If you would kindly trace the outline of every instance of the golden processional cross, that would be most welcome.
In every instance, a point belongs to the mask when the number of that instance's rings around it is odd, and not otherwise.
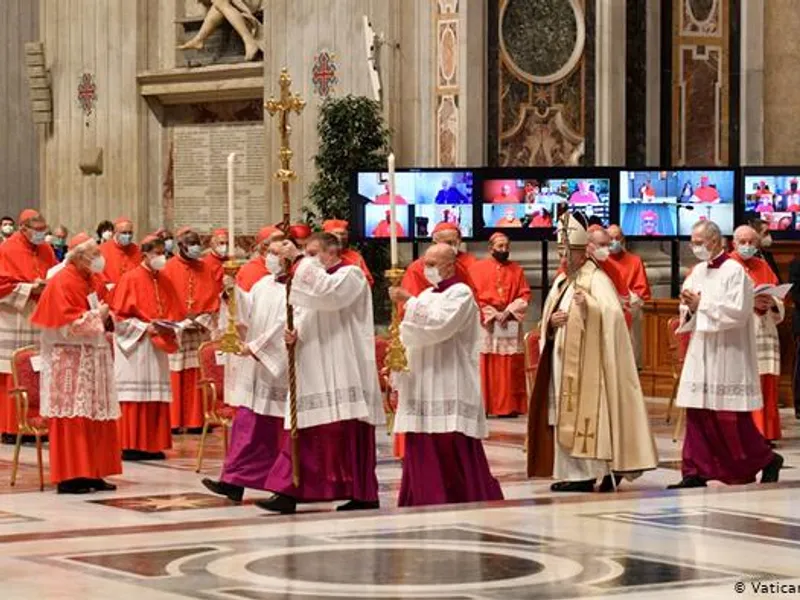
[[[283,230],[288,236],[291,216],[290,184],[298,176],[291,166],[293,153],[290,147],[291,128],[289,124],[289,115],[293,112],[299,116],[307,103],[298,95],[291,92],[292,80],[287,69],[283,68],[279,79],[280,96],[278,100],[271,98],[265,102],[264,107],[272,117],[278,115],[278,126],[280,138],[280,167],[273,177],[281,183],[282,194]],[[300,476],[298,448],[297,406],[295,344],[287,344],[288,360],[291,450],[293,486],[300,487]],[[286,264],[287,279],[286,284],[286,328],[294,331],[293,308],[289,301],[291,292],[292,283],[291,264]]]

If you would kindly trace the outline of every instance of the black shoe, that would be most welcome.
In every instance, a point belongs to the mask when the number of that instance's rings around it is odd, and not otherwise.
[[[174,435],[179,435],[183,433],[185,431],[181,428],[172,428],[171,430],[171,434]]]
[[[89,485],[92,490],[101,492],[108,491],[117,491],[117,486],[113,484],[107,482],[102,479],[91,479]]]
[[[84,479],[73,479],[60,482],[57,485],[57,494],[89,494],[92,490],[88,480]]]
[[[144,453],[138,450],[128,449],[124,449],[122,452],[122,460],[131,462],[144,460]]]
[[[186,429],[186,433],[190,435],[201,435],[203,431],[203,427],[197,427],[193,428],[188,428]]]
[[[773,453],[773,459],[762,471],[761,483],[773,483],[778,482],[781,468],[783,467],[784,459],[780,454]]]
[[[380,508],[380,504],[379,501],[373,501],[369,502],[356,500],[351,500],[345,504],[337,507],[336,511],[345,511],[368,510],[375,510]]]
[[[201,482],[208,490],[218,495],[224,496],[234,502],[239,503],[243,500],[244,488],[242,487],[226,483],[222,481],[215,481],[209,478],[204,478]]]
[[[2,433],[0,437],[0,443],[7,445],[16,445],[17,434]]]
[[[255,505],[261,509],[282,514],[295,514],[297,501],[291,497],[276,493],[271,497],[265,500],[260,500],[255,502]]]
[[[682,479],[682,481],[677,484],[668,485],[667,489],[685,489],[694,488],[707,487],[707,480],[697,476],[687,476]]]
[[[612,475],[605,475],[598,489],[598,493],[608,493],[613,491],[618,488],[623,479],[622,475],[613,475],[614,479],[612,483]]]
[[[146,461],[153,461],[166,460],[166,456],[164,452],[142,452],[142,458],[139,460]]]
[[[575,481],[565,481],[553,483],[550,489],[554,492],[593,492],[596,480],[592,479],[593,480]]]

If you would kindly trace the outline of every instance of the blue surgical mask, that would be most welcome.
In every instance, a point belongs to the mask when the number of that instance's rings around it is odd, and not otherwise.
[[[164,243],[166,252],[171,253],[174,251],[174,240],[172,239],[166,239]]]
[[[187,247],[186,254],[189,259],[196,260],[200,259],[202,255],[202,246],[198,244],[194,244],[196,245],[191,245]]]
[[[120,233],[117,238],[120,246],[127,246],[131,244],[133,240],[133,233]]]
[[[612,240],[609,245],[609,251],[613,254],[617,254],[621,252],[622,250],[622,243],[618,240]]]
[[[741,245],[737,247],[737,252],[744,260],[748,260],[754,257],[757,253],[757,247],[750,245]]]
[[[32,244],[36,245],[40,245],[46,242],[47,236],[47,231],[33,231],[30,240]]]

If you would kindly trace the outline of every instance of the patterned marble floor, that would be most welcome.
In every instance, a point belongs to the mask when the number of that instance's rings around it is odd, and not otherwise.
[[[410,510],[394,508],[401,469],[390,453],[388,436],[379,435],[379,471],[382,511],[342,515],[327,504],[304,506],[296,516],[267,515],[251,504],[264,493],[251,495],[237,507],[206,493],[193,469],[198,439],[181,436],[166,463],[126,464],[116,492],[73,497],[57,496],[51,487],[39,493],[33,448],[23,448],[21,479],[14,489],[8,485],[12,447],[0,446],[0,599],[176,599],[180,598],[266,600],[278,599],[433,598],[454,600],[599,597],[672,598],[792,597],[800,595],[800,468],[800,424],[789,411],[784,412],[785,438],[780,447],[789,464],[777,486],[712,487],[706,490],[664,491],[666,485],[679,479],[679,446],[671,441],[671,428],[664,425],[664,405],[654,401],[650,405],[662,466],[614,494],[553,495],[548,481],[524,479],[523,420],[491,420],[492,435],[486,446],[493,472],[501,481],[507,500],[501,503]],[[221,463],[221,440],[213,437],[203,473],[216,476]]]

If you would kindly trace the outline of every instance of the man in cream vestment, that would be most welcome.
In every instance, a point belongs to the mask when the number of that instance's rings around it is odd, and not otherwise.
[[[587,255],[588,233],[584,215],[563,216],[559,229],[559,249],[563,270],[556,278],[544,305],[541,324],[541,360],[531,400],[529,431],[528,475],[553,476],[560,481],[552,485],[552,491],[592,491],[598,477],[604,478],[599,491],[611,491],[623,477],[633,479],[643,471],[657,468],[657,457],[631,344],[618,294],[609,278]],[[551,459],[549,445],[553,438]]]

